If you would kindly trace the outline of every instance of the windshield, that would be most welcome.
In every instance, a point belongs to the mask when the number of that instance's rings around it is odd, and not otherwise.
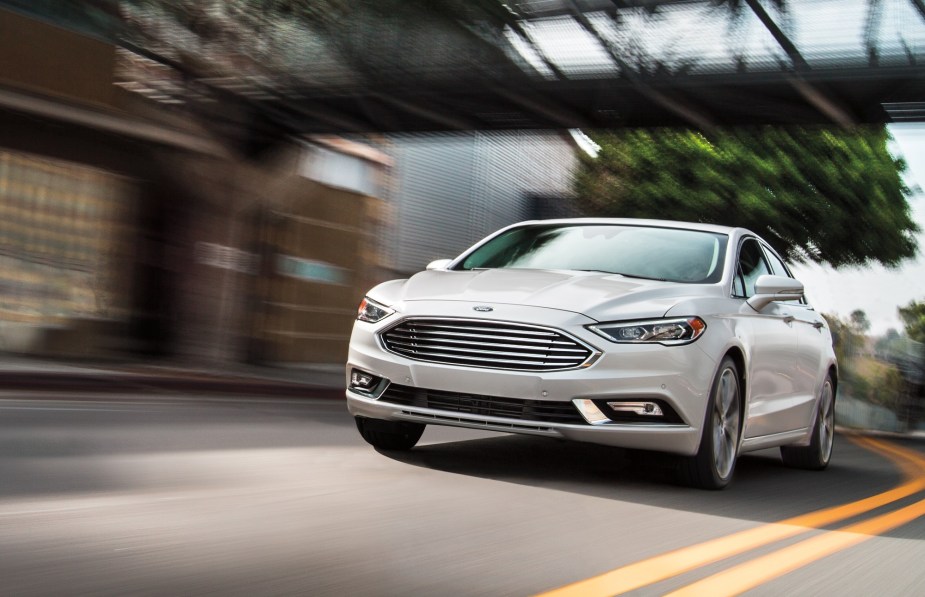
[[[462,270],[508,268],[597,271],[635,277],[690,283],[714,283],[721,279],[725,251],[728,237],[722,234],[680,229],[615,225],[579,225],[534,225],[515,228],[495,237],[472,252],[455,269]]]

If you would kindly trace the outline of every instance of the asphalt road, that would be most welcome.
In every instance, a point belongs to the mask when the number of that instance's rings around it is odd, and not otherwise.
[[[687,588],[709,595],[912,595],[925,593],[925,519],[919,512],[925,492],[925,460],[915,462],[925,444],[905,440],[860,445],[839,435],[832,467],[821,473],[785,469],[773,451],[741,458],[734,485],[719,493],[675,486],[665,462],[632,458],[613,448],[431,427],[416,450],[399,455],[379,453],[361,441],[340,400],[168,396],[31,396],[0,394],[0,595],[531,595],[565,586],[557,595],[606,595],[627,589],[635,595],[660,595]],[[803,517],[785,525],[774,523],[844,503],[852,507]]]

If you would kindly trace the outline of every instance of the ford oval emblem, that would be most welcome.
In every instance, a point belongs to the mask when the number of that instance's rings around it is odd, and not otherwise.
[[[478,306],[474,306],[473,309],[474,310],[478,312],[489,312],[493,311],[493,307],[485,305],[480,305]]]

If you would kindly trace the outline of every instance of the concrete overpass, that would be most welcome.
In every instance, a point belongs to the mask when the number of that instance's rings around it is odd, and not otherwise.
[[[840,125],[925,120],[925,1],[917,0],[489,0],[454,1],[396,0],[337,2],[331,0],[266,2],[260,11],[241,1],[190,3],[188,8],[170,2],[95,0],[74,5],[44,0],[1,0],[2,6],[110,41],[122,48],[118,84],[155,102],[204,117],[217,130],[247,129],[250,143],[281,134],[643,126],[693,126],[705,129],[729,125],[834,123]]]

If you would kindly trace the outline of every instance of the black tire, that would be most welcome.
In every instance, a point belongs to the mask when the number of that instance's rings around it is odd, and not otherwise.
[[[780,450],[783,463],[789,467],[810,470],[824,470],[828,465],[831,458],[834,442],[834,419],[835,389],[831,376],[827,376],[820,391],[816,415],[809,446],[782,446]]]
[[[704,421],[700,444],[696,455],[682,459],[679,468],[680,482],[693,487],[716,490],[724,488],[732,479],[736,463],[741,435],[741,422],[742,396],[737,368],[733,359],[727,356],[722,361],[713,382]]]
[[[390,421],[360,417],[355,417],[356,426],[363,439],[377,449],[393,451],[407,451],[414,447],[422,435],[426,426],[418,423],[395,421]]]

